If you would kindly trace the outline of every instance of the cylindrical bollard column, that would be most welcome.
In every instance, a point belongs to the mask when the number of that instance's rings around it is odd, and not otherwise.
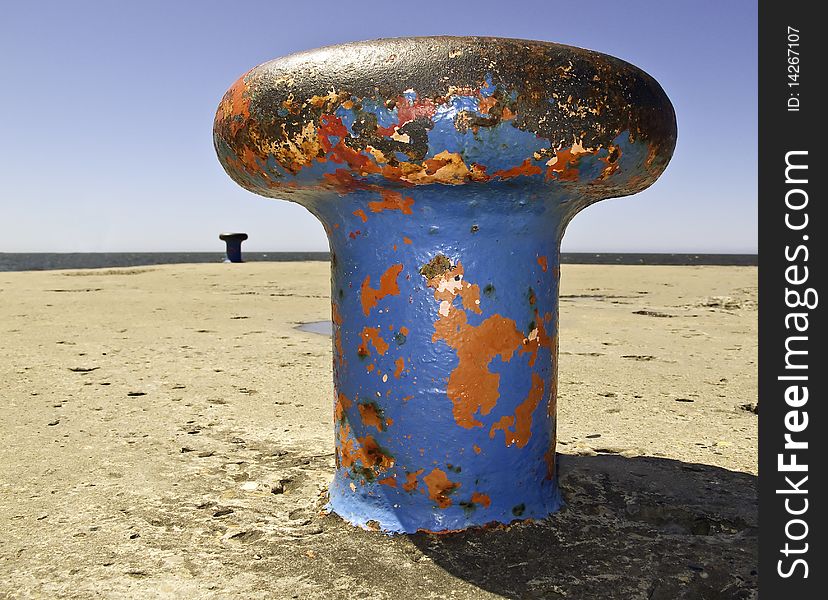
[[[442,531],[548,515],[561,506],[555,470],[559,246],[566,225],[577,212],[597,200],[636,193],[652,184],[667,165],[676,140],[675,116],[669,100],[654,79],[628,63],[605,55],[550,43],[508,39],[439,37],[383,40],[330,47],[275,60],[251,70],[231,87],[219,106],[214,131],[216,151],[229,176],[253,193],[301,202],[324,223],[331,247],[334,350],[336,471],[330,490],[330,508],[353,524],[391,532]]]
[[[220,239],[226,242],[226,256],[224,262],[237,263],[243,262],[242,258],[241,247],[242,242],[248,239],[248,235],[245,233],[221,233],[219,236]]]

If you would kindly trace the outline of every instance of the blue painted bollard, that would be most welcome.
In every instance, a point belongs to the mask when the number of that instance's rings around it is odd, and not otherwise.
[[[220,239],[226,242],[226,256],[224,262],[237,263],[243,263],[241,249],[241,245],[243,241],[248,239],[248,235],[245,233],[221,233],[219,236]]]
[[[582,208],[605,198],[634,194],[652,184],[666,167],[676,142],[674,109],[658,83],[636,67],[607,55],[550,43],[508,39],[433,37],[360,42],[315,50],[268,62],[249,71],[230,88],[219,105],[214,128],[215,149],[227,173],[240,185],[257,194],[299,202],[323,222],[331,248],[336,470],[330,489],[330,509],[355,525],[392,532],[443,531],[545,516],[561,507],[555,468],[559,246],[566,225]]]

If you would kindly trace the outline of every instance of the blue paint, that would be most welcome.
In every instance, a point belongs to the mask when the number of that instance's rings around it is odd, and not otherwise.
[[[530,335],[537,313],[550,316],[544,327],[551,338],[557,331],[559,229],[562,217],[557,201],[523,201],[527,190],[504,184],[489,185],[481,195],[448,186],[403,191],[413,202],[411,216],[398,211],[370,212],[369,203],[379,200],[377,192],[354,192],[339,202],[314,204],[312,209],[327,227],[334,259],[331,295],[345,321],[334,328],[343,349],[342,357],[334,350],[335,389],[353,403],[336,426],[337,446],[370,435],[394,463],[386,470],[361,463],[337,469],[330,491],[329,508],[355,525],[368,526],[372,521],[388,532],[456,529],[523,518],[542,518],[562,506],[556,478],[547,479],[547,453],[554,452],[555,417],[546,413],[556,369],[551,348],[539,348],[533,367],[529,365],[530,355],[516,352],[507,363],[495,356],[488,369],[500,376],[499,399],[489,414],[475,416],[483,425],[467,429],[457,425],[446,390],[446,381],[458,366],[458,353],[443,341],[432,342],[440,306],[420,269],[440,253],[464,268],[464,280],[480,288],[480,315],[466,309],[468,324],[474,327],[496,314],[513,321],[524,337]],[[535,373],[544,381],[543,397],[531,414],[531,436],[524,448],[506,445],[504,432],[490,430],[500,417],[512,415],[529,394]],[[397,263],[403,265],[397,280],[400,293],[380,299],[368,315],[364,314],[360,288],[367,275],[375,288],[382,273]],[[430,496],[423,477],[438,468],[458,487],[448,495],[451,505],[442,509]],[[371,344],[369,358],[358,355],[364,327],[378,328],[389,349],[381,356]],[[357,404],[375,403],[383,418],[393,422],[382,431],[364,423]],[[415,490],[403,490],[408,474],[422,470]],[[491,505],[471,504],[474,493],[489,497]],[[394,375],[399,357],[406,362],[398,380]],[[368,215],[367,223],[352,213],[361,209]],[[547,271],[540,266],[538,257],[547,257]],[[459,297],[452,302],[454,311],[463,306]],[[395,337],[404,326],[409,332],[402,338]],[[529,303],[529,288],[534,292],[534,304]],[[351,432],[342,438],[343,423]]]
[[[221,101],[214,143],[220,160],[235,181],[255,193],[292,200],[306,206],[326,226],[332,254],[336,466],[328,508],[355,525],[392,532],[443,531],[530,518],[542,519],[562,506],[555,467],[559,246],[566,225],[580,209],[603,198],[633,193],[650,185],[667,164],[676,137],[667,131],[652,141],[640,132],[639,118],[619,118],[596,148],[582,148],[578,140],[539,123],[558,124],[558,99],[549,98],[549,114],[524,113],[518,92],[495,84],[493,74],[484,72],[465,92],[421,98],[415,90],[395,91],[383,98],[350,95],[349,100],[296,98],[301,121],[274,127],[270,116],[282,114],[269,95],[259,95],[275,81],[254,72]],[[656,84],[665,119],[672,119],[672,108]],[[415,118],[408,142],[400,132]],[[370,115],[376,116],[377,130],[367,130]],[[249,122],[237,121],[251,108]]]

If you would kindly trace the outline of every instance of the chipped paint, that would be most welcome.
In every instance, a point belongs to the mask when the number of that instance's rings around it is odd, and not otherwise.
[[[449,480],[446,473],[439,468],[435,468],[427,475],[422,478],[427,487],[429,498],[435,502],[439,507],[444,509],[450,507],[453,503],[449,496],[463,484]]]
[[[397,279],[404,267],[402,264],[394,264],[387,269],[380,277],[379,286],[377,289],[371,288],[371,276],[367,274],[361,285],[361,299],[363,312],[367,317],[370,313],[372,308],[381,300],[387,296],[392,295],[398,295],[400,292]]]
[[[369,342],[379,354],[383,355],[388,351],[389,345],[380,335],[380,329],[377,327],[364,327],[360,334],[361,342],[358,348],[358,355],[362,358],[372,355],[369,346]]]
[[[478,492],[474,492],[471,497],[471,503],[479,505],[484,508],[488,508],[491,504],[491,498],[486,494]]]
[[[555,463],[558,338],[559,243],[567,224],[582,209],[598,200],[635,193],[651,185],[666,167],[676,142],[675,114],[659,85],[649,75],[618,59],[577,48],[522,40],[438,37],[361,42],[302,53],[257,66],[233,84],[219,104],[214,125],[214,145],[224,169],[238,184],[258,194],[300,202],[322,221],[331,243],[334,366],[335,470],[329,507],[354,525],[391,532],[447,531],[523,519],[541,519],[561,506]]]

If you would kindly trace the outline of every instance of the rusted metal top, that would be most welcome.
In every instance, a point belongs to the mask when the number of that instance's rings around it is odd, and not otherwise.
[[[585,204],[608,197],[633,194],[651,185],[665,168],[673,152],[677,135],[674,109],[659,84],[645,72],[628,63],[605,54],[547,42],[481,37],[418,37],[348,43],[295,54],[258,65],[239,79],[222,98],[215,120],[214,143],[223,166],[235,181],[254,193],[304,202],[322,200],[330,192],[344,193],[354,189],[441,184],[471,188],[494,182],[533,186],[584,199]]]

